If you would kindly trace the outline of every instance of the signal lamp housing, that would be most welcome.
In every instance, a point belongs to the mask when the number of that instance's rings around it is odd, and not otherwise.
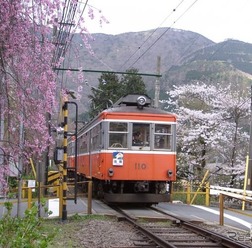
[[[137,102],[138,108],[143,108],[143,107],[146,103],[147,100],[146,97],[142,96],[140,96],[137,98]]]

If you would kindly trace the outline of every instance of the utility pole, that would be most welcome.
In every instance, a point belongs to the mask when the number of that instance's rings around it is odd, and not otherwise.
[[[250,120],[250,134],[249,151],[249,160],[248,169],[247,178],[244,179],[247,180],[247,190],[252,190],[252,184],[251,186],[252,180],[251,182],[252,178],[252,85],[251,87],[251,93],[250,91],[251,97],[251,104],[250,109],[251,113]]]
[[[4,102],[1,102],[0,109],[0,143],[4,138],[4,116],[3,111],[4,113],[3,106]]]
[[[19,142],[19,155],[18,172],[18,194],[17,211],[17,217],[21,217],[21,207],[22,189],[22,181],[23,163],[23,154],[24,136],[24,114],[25,113],[21,112],[20,133]],[[22,112],[24,109],[25,108],[22,108]]]
[[[159,77],[156,78],[155,87],[155,98],[154,107],[158,108],[159,106],[159,102],[160,88],[160,84]],[[157,58],[157,74],[160,75],[161,58],[159,55]]]

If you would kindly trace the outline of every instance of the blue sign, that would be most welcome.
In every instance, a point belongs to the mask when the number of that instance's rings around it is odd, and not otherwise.
[[[121,152],[113,152],[113,165],[118,166],[123,166],[123,153]]]

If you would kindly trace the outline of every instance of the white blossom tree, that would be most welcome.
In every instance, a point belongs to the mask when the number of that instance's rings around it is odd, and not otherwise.
[[[250,111],[250,99],[248,95],[249,90],[231,90],[231,86],[225,87],[208,85],[197,82],[198,83],[175,87],[173,91],[167,92],[169,99],[166,103],[174,105],[176,113],[178,114],[178,154],[179,168],[183,168],[184,176],[201,179],[207,164],[215,161],[215,157],[220,157],[222,162],[221,166],[214,171],[222,170],[222,173],[229,175],[231,186],[235,183],[236,178],[244,173],[245,165],[245,157],[248,150],[249,138],[248,130],[245,120],[249,117]]]

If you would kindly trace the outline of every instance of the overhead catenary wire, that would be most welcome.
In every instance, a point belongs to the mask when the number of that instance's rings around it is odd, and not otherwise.
[[[69,47],[72,41],[74,33],[69,39],[69,37],[74,26],[74,19],[75,17],[78,4],[78,1],[66,0],[65,0],[65,4],[63,9],[61,18],[60,18],[58,31],[55,32],[53,41],[55,45],[55,48],[52,59],[51,64],[53,68],[56,66],[60,59],[60,58],[64,58]],[[88,1],[89,0],[86,0],[85,4],[82,11],[81,15],[83,14],[87,5]],[[63,83],[63,73],[62,75],[62,79],[60,83],[60,89],[62,89]],[[60,71],[56,71],[57,75]],[[78,24],[80,20],[80,18],[77,23]],[[64,62],[66,60],[63,60],[63,64]],[[54,20],[57,21],[59,20]]]
[[[179,17],[174,21],[172,25],[165,30],[149,47],[134,61],[136,62],[133,62],[129,68],[133,67],[150,49],[171,29],[175,23],[176,23],[189,11],[198,0],[195,0]]]
[[[121,68],[131,60],[132,58],[151,37],[168,18],[176,11],[185,0],[181,0],[180,2],[172,11],[161,23],[158,28],[157,28],[154,30],[153,31],[142,44],[141,46],[136,49],[136,50],[126,61],[120,68]],[[150,46],[148,48],[142,55],[138,57],[138,58],[129,68],[131,67],[145,55],[151,48],[153,46],[158,42],[167,31],[171,29],[171,27],[169,27],[165,32],[161,34],[155,42]],[[183,13],[173,24],[174,25],[189,9],[199,0],[197,0],[187,8]],[[101,63],[111,70],[113,69],[108,65],[104,63],[101,59],[96,56],[95,56]],[[85,8],[88,4],[88,0],[85,2],[85,6],[83,9],[82,13],[83,13]],[[62,54],[66,52],[67,48],[67,46],[62,53]],[[68,47],[70,43],[69,41],[68,45]],[[71,40],[73,37],[72,35]]]
[[[156,29],[154,29],[151,33],[144,41],[133,53],[124,63],[124,64],[120,66],[119,70],[125,65],[128,63],[128,62],[143,46],[154,34],[161,26],[163,23],[167,21],[167,20],[178,8],[185,0],[181,0],[181,1],[172,11],[159,25]]]
[[[136,63],[153,47],[163,36],[166,32],[172,28],[170,27],[169,26],[161,35],[146,49],[142,55],[137,58],[137,59],[129,68],[133,66]],[[143,43],[129,58],[121,67],[125,65],[136,53],[151,37],[158,29],[159,27],[155,29]],[[183,13],[183,14],[178,17],[173,23],[173,25],[180,19],[185,15],[185,13],[199,0],[195,0]],[[160,25],[162,25],[180,6],[184,1],[185,0],[181,0],[179,4],[173,10],[164,20]],[[61,28],[59,32],[58,39],[56,40],[66,40],[66,37],[64,37],[63,27],[61,25]],[[70,44],[70,42],[68,42],[66,46],[62,48],[61,49],[58,54],[62,54],[63,55],[66,53],[67,49]],[[67,12],[65,9],[64,11],[62,19],[63,21],[67,15]],[[88,4],[88,0],[85,3],[85,5],[82,12],[83,13],[85,8]],[[70,8],[70,9],[69,13],[71,13],[72,9],[72,6],[69,7],[69,1],[67,6]],[[68,35],[70,34],[71,24],[70,27],[68,30]],[[111,71],[112,69],[112,68],[106,64],[107,68],[109,68]],[[104,64],[104,62],[100,59],[96,57],[101,62]],[[58,55],[58,59],[62,56]],[[70,40],[68,41],[71,41],[73,37],[73,35]],[[72,16],[70,15],[72,14],[68,14],[68,16]],[[75,9],[76,11],[76,7],[75,5]],[[62,45],[62,42],[58,42],[61,43]]]
[[[110,70],[113,71],[114,69],[106,63],[100,58],[99,59],[95,53],[94,53],[91,55],[95,58],[102,64]],[[101,10],[92,5],[88,4],[88,0],[85,3],[85,5],[80,16],[82,16],[86,7],[89,6],[91,8],[96,10],[100,13],[102,12]],[[78,26],[79,21],[80,22],[80,18],[79,20],[77,23],[75,31],[76,30]],[[80,1],[79,1],[79,3],[84,3]],[[74,31],[73,31],[74,34],[76,32]],[[92,36],[90,33],[89,36]],[[72,37],[73,39],[73,36]]]
[[[75,32],[76,31],[78,26],[80,22],[80,18],[79,19],[76,24],[75,26],[75,30],[74,28],[73,33],[68,43],[67,44],[66,51],[67,51],[69,46],[71,43],[74,36]],[[84,14],[84,12],[88,4],[88,0],[86,0],[86,3],[85,1],[84,6],[80,15],[80,17]],[[76,8],[77,8],[77,3],[75,7]],[[74,10],[76,11],[76,9]]]
[[[59,30],[57,33],[54,41],[55,45],[55,50],[53,55],[52,64],[53,65],[57,64],[60,58],[64,57],[68,48],[72,38],[68,39],[71,33],[72,28],[74,25],[73,21],[74,21],[75,16],[78,3],[78,2],[70,0],[65,0],[65,5],[63,9],[63,13],[61,19],[59,23]],[[85,8],[84,6],[83,11],[84,13]],[[87,5],[88,0],[86,2]]]

